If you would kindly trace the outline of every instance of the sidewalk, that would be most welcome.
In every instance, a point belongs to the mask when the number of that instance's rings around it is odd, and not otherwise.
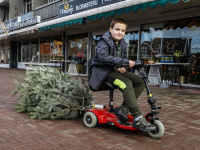
[[[182,88],[176,86],[172,86],[167,89],[162,89],[155,86],[149,86],[154,97],[157,101],[157,105],[162,107],[157,116],[165,127],[165,133],[161,139],[153,139],[149,137],[147,133],[136,131],[132,131],[120,129],[106,125],[98,126],[92,129],[85,127],[81,118],[74,120],[57,120],[53,121],[49,120],[32,120],[24,113],[18,113],[12,108],[17,102],[15,101],[18,97],[11,97],[11,91],[13,91],[15,86],[14,79],[20,80],[17,76],[25,76],[25,71],[14,69],[4,69],[0,68],[0,145],[0,149],[5,150],[35,150],[39,149],[44,150],[95,150],[103,150],[107,149],[114,150],[187,150],[200,150],[200,89]],[[109,95],[109,91],[94,92],[93,94],[96,104],[108,104]],[[151,110],[146,100],[147,100],[146,91],[144,91],[137,101],[144,115]],[[114,93],[114,105],[120,105],[123,101],[121,92],[117,90]]]

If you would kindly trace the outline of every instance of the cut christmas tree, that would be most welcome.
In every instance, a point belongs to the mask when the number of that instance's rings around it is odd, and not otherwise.
[[[53,69],[54,68],[39,66],[41,67],[32,67],[33,71],[26,70],[26,77],[21,78],[24,82],[20,84],[15,80],[16,85],[16,89],[12,93],[13,96],[20,92],[20,94],[18,99],[19,103],[13,107],[19,112],[26,112],[30,118],[35,119],[49,119],[53,120],[58,119],[74,119],[81,116],[82,110],[90,105],[93,100],[92,94],[89,93],[89,87],[82,78],[77,79],[70,77],[62,72],[61,73],[57,70]]]

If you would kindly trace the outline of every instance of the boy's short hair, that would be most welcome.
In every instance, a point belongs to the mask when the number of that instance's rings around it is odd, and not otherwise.
[[[116,23],[121,23],[126,25],[127,28],[127,22],[122,18],[116,18],[114,19],[113,19],[110,25],[111,28],[113,28]]]

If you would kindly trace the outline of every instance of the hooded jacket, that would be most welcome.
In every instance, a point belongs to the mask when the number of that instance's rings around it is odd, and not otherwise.
[[[127,58],[126,46],[127,44],[123,38],[120,42],[121,50],[121,58],[118,58],[117,56],[117,52],[116,47],[114,43],[114,41],[109,31],[107,31],[99,40],[96,50],[95,55],[92,61],[92,63],[98,62],[103,63],[110,63],[112,66],[95,66],[92,68],[92,72],[89,81],[89,85],[93,88],[91,89],[97,90],[102,83],[103,83],[105,79],[108,75],[113,69],[113,65],[114,66],[119,67],[123,65],[127,65],[129,64],[129,60]]]

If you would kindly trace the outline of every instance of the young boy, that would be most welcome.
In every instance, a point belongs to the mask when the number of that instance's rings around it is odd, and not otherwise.
[[[114,113],[118,118],[122,122],[126,122],[128,118],[127,114],[129,110],[134,119],[133,122],[133,127],[137,128],[143,131],[152,131],[156,129],[156,127],[148,122],[143,117],[137,103],[137,99],[143,91],[145,87],[143,80],[140,76],[135,75],[134,73],[128,72],[126,68],[124,67],[99,66],[98,66],[92,69],[92,74],[89,81],[90,86],[94,89],[98,89],[101,84],[106,81],[113,85],[118,87],[122,91],[124,100],[123,105],[114,109]],[[135,62],[127,59],[126,44],[125,40],[123,39],[125,32],[127,28],[127,24],[125,20],[121,18],[115,18],[111,23],[109,30],[101,37],[97,45],[94,60],[95,61],[103,63],[109,63],[114,66],[118,66],[127,65],[131,68],[135,65]]]

